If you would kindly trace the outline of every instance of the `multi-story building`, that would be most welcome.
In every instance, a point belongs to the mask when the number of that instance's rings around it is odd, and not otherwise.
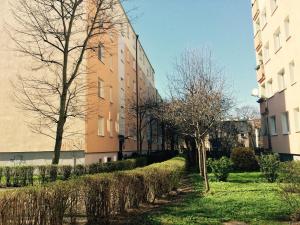
[[[252,10],[254,30],[254,39],[257,63],[257,80],[259,88],[259,100],[264,130],[264,144],[265,148],[272,148],[273,151],[278,153],[284,158],[295,159],[300,157],[300,81],[300,31],[298,27],[300,23],[300,1],[296,0],[252,0]]]
[[[131,154],[137,150],[136,130],[136,120],[130,109],[136,104],[137,94],[140,103],[145,99],[158,99],[158,94],[155,85],[153,68],[121,4],[118,4],[115,10],[121,13],[127,21],[103,35],[100,39],[98,52],[90,52],[85,63],[87,75],[85,81],[88,85],[98,87],[96,92],[92,88],[87,90],[86,100],[88,105],[93,105],[95,110],[87,115],[85,120],[74,119],[70,126],[80,133],[64,139],[60,163],[72,164],[77,163],[84,163],[105,162],[118,159],[118,151],[122,151],[125,156]],[[25,115],[23,111],[19,110],[12,96],[14,91],[11,82],[19,74],[27,73],[31,63],[30,59],[20,57],[13,49],[15,44],[6,31],[6,21],[12,21],[9,0],[3,0],[0,12],[0,93],[0,165],[11,163],[50,164],[53,152],[54,141],[40,134],[33,133],[27,125],[29,115]],[[143,131],[143,151],[147,151],[150,144],[153,150],[160,150],[160,128],[158,122],[152,122]]]

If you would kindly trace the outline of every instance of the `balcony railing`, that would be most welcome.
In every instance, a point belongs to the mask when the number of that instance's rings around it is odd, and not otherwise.
[[[255,48],[257,52],[261,49],[262,45],[261,32],[262,31],[258,30],[254,38],[255,46]]]
[[[252,12],[253,20],[256,21],[256,20],[259,16],[260,10],[259,9],[258,2],[259,1],[255,0],[252,6]]]
[[[260,65],[258,65],[256,69],[257,79],[258,82],[261,83],[265,80],[265,74],[264,65],[261,61]]]

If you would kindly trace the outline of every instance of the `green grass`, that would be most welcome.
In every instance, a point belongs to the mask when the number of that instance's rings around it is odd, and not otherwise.
[[[236,221],[245,222],[254,225],[277,225],[288,224],[288,216],[290,212],[286,204],[282,202],[278,193],[278,185],[265,182],[260,173],[255,172],[251,173],[234,173],[230,174],[228,182],[211,182],[211,192],[202,196],[202,187],[203,183],[197,174],[190,175],[190,180],[197,190],[197,192],[188,194],[183,200],[178,203],[167,205],[156,211],[144,215],[139,219],[143,222],[140,224],[155,225],[217,225],[229,221]]]

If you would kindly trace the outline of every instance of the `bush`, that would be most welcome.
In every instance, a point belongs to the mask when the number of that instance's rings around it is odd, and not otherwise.
[[[208,165],[210,168],[212,172],[217,180],[218,181],[227,181],[228,176],[232,169],[232,165],[233,165],[230,159],[226,157],[222,157],[221,159],[215,160],[209,159],[208,161]]]
[[[56,165],[51,165],[49,168],[50,181],[53,182],[55,182],[57,180],[58,172],[58,166]]]
[[[39,166],[38,169],[40,177],[40,182],[41,184],[45,184],[47,181],[47,166]]]
[[[86,217],[88,224],[102,224],[104,219],[108,219],[128,209],[138,207],[141,202],[152,202],[158,197],[168,193],[170,191],[177,188],[185,167],[185,161],[181,158],[176,158],[165,162],[154,164],[146,167],[122,172],[105,173],[101,174],[85,176],[67,181],[60,181],[45,186],[29,187],[16,190],[3,192],[0,196],[0,210],[1,214],[0,225],[33,224],[54,225],[63,224],[63,221],[70,221],[76,225],[76,216]]]
[[[71,177],[72,173],[72,166],[66,165],[65,166],[61,166],[60,169],[61,169],[62,177],[63,180],[67,180]]]
[[[12,172],[10,167],[5,167],[4,171],[4,175],[6,179],[6,186],[9,187],[11,186],[11,174],[12,176],[11,172]]]
[[[260,169],[267,181],[273,183],[271,182],[275,182],[278,176],[279,169],[280,165],[279,156],[278,154],[269,154],[267,155],[262,155],[260,156],[258,161],[259,163]]]
[[[291,161],[293,162],[289,162],[283,163],[280,169],[280,179],[281,183],[279,183],[279,184],[281,191],[280,191],[282,199],[285,201],[286,205],[290,207],[292,213],[291,215],[291,219],[296,221],[300,219],[300,162],[298,161]]]
[[[231,155],[230,157],[233,163],[234,169],[240,171],[255,171],[259,169],[259,166],[257,160],[255,156],[254,150],[250,148],[240,147],[232,150]]]
[[[86,173],[85,168],[85,166],[80,164],[78,165],[76,165],[74,169],[74,175],[77,176],[81,176],[85,174]]]

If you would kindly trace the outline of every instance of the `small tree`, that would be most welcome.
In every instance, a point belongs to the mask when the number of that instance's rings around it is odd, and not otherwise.
[[[118,24],[124,23],[125,17],[112,9],[120,2],[116,0],[17,0],[13,8],[13,12],[17,25],[11,28],[11,35],[17,46],[17,50],[27,56],[34,60],[36,64],[32,66],[29,75],[20,75],[14,84],[16,92],[15,96],[20,108],[28,113],[31,118],[29,125],[33,132],[45,135],[55,140],[54,149],[53,164],[59,164],[62,141],[66,133],[65,131],[72,118],[84,118],[88,111],[94,111],[87,104],[85,100],[87,89],[92,88],[85,83],[87,71],[85,69],[84,61],[90,56],[102,50],[102,36],[109,31],[117,30]]]
[[[187,50],[181,56],[174,66],[174,72],[169,76],[170,84],[170,91],[171,101],[169,105],[167,115],[169,115],[169,120],[174,122],[180,129],[181,133],[194,139],[197,148],[199,161],[199,167],[201,175],[204,176],[206,192],[210,189],[207,175],[206,156],[206,145],[209,132],[216,123],[221,120],[232,106],[232,100],[226,92],[225,81],[221,75],[221,71],[218,70],[212,59],[211,52],[207,51]]]

